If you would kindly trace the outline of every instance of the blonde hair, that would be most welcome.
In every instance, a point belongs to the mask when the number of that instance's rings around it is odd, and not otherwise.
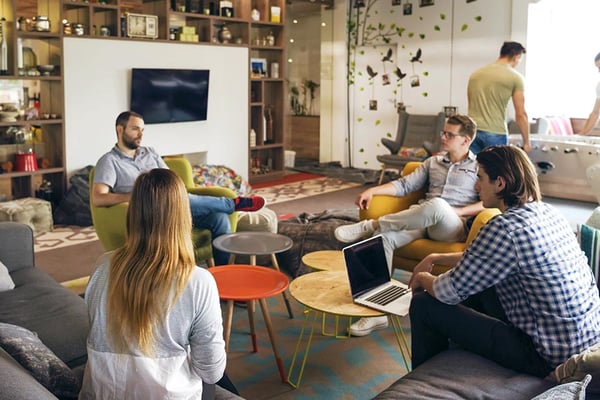
[[[119,351],[125,351],[131,348],[137,348],[145,355],[153,355],[156,327],[163,323],[168,311],[180,295],[188,281],[195,264],[193,245],[191,237],[192,221],[188,197],[184,184],[176,174],[167,169],[154,169],[141,175],[137,178],[132,192],[127,214],[127,238],[124,246],[116,250],[111,260],[108,284],[107,319],[109,339]]]

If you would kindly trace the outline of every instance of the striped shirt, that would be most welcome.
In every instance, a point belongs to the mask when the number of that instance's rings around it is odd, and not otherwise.
[[[551,206],[542,202],[531,202],[522,207],[510,208],[487,223],[464,253],[455,268],[437,277],[434,281],[433,288],[437,299],[448,304],[457,304],[470,296],[495,285],[497,295],[510,323],[530,336],[539,354],[554,367],[574,355],[600,341],[600,299],[597,287],[590,268],[566,219]]]
[[[477,181],[477,172],[478,168],[475,155],[469,151],[467,158],[456,163],[452,163],[446,154],[435,155],[425,160],[422,165],[408,175],[392,182],[396,190],[396,196],[403,196],[410,193],[427,187],[426,200],[433,198],[440,197],[447,201],[449,205],[457,207],[463,207],[478,202],[479,198],[478,194],[475,190],[475,184]]]

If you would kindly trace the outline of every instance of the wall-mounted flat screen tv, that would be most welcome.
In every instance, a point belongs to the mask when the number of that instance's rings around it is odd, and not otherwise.
[[[177,69],[159,69],[133,68],[131,78],[131,98],[130,109],[142,115],[146,124],[194,121],[202,121],[207,119],[208,96],[209,90],[209,70]]]

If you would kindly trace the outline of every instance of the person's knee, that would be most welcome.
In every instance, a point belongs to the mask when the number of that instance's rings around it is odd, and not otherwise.
[[[213,237],[217,237],[226,234],[231,233],[231,225],[230,220],[228,215],[223,213],[216,213],[214,220],[214,226],[212,231]]]
[[[416,315],[416,317],[425,315],[427,309],[430,305],[435,300],[428,292],[424,291],[413,292],[412,298],[409,309],[409,314],[412,320]]]

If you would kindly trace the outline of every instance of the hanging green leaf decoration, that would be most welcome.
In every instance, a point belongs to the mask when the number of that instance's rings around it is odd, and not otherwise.
[[[391,132],[386,132],[386,136],[389,138],[393,137],[392,136]]]
[[[365,149],[364,151],[364,148],[360,148],[359,151],[360,153],[364,153]]]
[[[359,91],[363,91],[366,89],[364,87],[360,87],[359,90]]]
[[[480,22],[482,19],[482,17],[480,16],[476,16],[474,17],[475,21]]]
[[[422,33],[420,34],[419,35],[420,39],[425,39],[426,35]]]
[[[363,120],[363,118],[362,117],[358,117],[357,120],[357,122],[362,122]]]
[[[375,126],[377,126],[381,124],[381,119],[380,121],[379,119],[375,121]]]
[[[420,21],[423,21],[423,17],[421,15],[419,18]]]
[[[428,97],[428,92],[423,92],[422,95],[424,97]]]
[[[441,20],[445,20],[446,18],[446,14],[444,13],[440,13],[440,18]]]
[[[429,76],[429,72],[427,71],[425,71],[421,74],[424,76]]]
[[[468,29],[468,25],[467,24],[463,24],[461,27],[461,31],[463,32]]]
[[[397,29],[396,27],[396,32],[398,36],[402,36],[402,35],[405,31],[406,29],[402,27],[398,27]]]
[[[414,33],[412,32],[411,31],[408,35],[409,39],[410,38],[414,37]]]
[[[368,161],[364,161],[364,163],[363,161],[364,165],[368,165]]]
[[[436,31],[440,31],[441,29],[439,25],[434,25],[434,30]]]

